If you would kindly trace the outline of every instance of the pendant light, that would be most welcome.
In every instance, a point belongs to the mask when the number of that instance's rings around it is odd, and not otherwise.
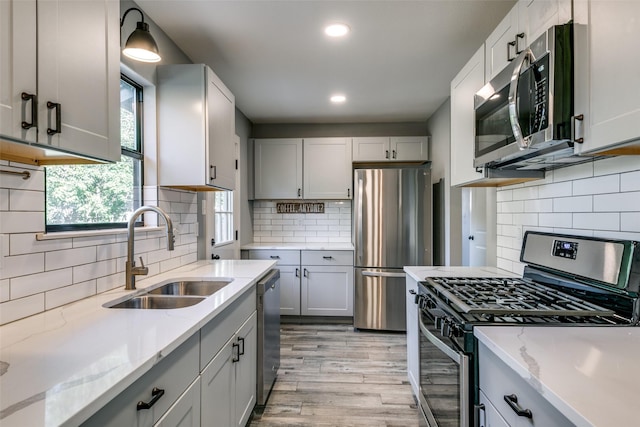
[[[127,15],[130,11],[138,11],[141,16],[141,21],[138,21],[136,28],[127,39],[123,52],[124,55],[137,61],[153,63],[161,60],[157,44],[149,31],[149,24],[144,22],[144,16],[140,8],[132,7],[123,14],[120,25],[121,30]]]

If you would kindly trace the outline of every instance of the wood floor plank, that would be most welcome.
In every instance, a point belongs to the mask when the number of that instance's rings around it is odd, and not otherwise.
[[[369,331],[355,331],[351,325],[332,324],[328,325],[301,324],[282,324],[281,333],[281,367],[266,408],[262,414],[255,414],[250,423],[250,427],[292,426],[342,427],[371,426],[376,427],[419,426],[420,417],[406,375],[406,338],[404,334]]]

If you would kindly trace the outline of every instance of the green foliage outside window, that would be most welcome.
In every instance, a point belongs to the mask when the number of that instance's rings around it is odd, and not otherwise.
[[[58,226],[86,228],[88,224],[95,225],[89,228],[100,228],[96,223],[107,227],[125,223],[130,215],[141,203],[141,187],[142,165],[140,149],[138,99],[137,91],[141,89],[121,79],[120,91],[121,95],[121,131],[122,161],[112,164],[50,166],[46,168],[46,223],[48,229],[54,229]]]

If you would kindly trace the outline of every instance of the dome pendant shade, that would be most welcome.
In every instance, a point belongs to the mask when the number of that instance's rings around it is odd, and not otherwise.
[[[123,52],[124,55],[133,59],[144,62],[158,62],[162,59],[159,54],[158,46],[149,31],[149,25],[144,22],[137,22],[137,28],[131,34],[127,40]]]

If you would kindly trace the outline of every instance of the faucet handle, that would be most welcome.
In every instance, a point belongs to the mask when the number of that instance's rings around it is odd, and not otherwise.
[[[139,259],[140,263],[140,268],[145,268],[142,257],[140,255]]]

